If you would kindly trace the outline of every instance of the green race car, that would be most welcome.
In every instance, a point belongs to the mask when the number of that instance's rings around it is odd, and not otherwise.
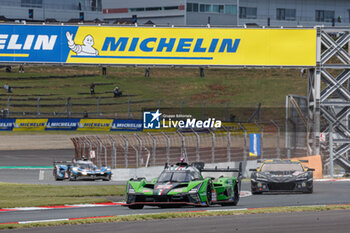
[[[145,178],[133,178],[128,181],[126,187],[126,205],[131,209],[142,209],[146,205],[163,207],[172,206],[190,205],[197,206],[208,206],[212,204],[231,205],[237,205],[239,200],[241,173],[241,163],[239,169],[204,169],[204,163],[197,162],[190,165],[182,161],[169,167],[167,163],[164,169],[158,178],[153,179],[151,182],[147,182]],[[202,172],[234,172],[238,173],[237,177],[226,177],[220,176],[216,181],[213,177],[203,178]]]

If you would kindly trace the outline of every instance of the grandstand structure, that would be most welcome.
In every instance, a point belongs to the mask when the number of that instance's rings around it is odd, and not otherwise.
[[[180,26],[207,25],[207,24],[219,26],[237,26],[237,25],[278,27],[282,26],[287,27],[294,27],[298,26],[311,27],[317,25],[334,26],[350,26],[349,18],[350,8],[347,0],[296,0],[292,1],[286,0],[223,0],[219,1],[213,0],[155,0],[149,1],[133,0],[127,1],[103,0],[103,16],[106,21],[112,23],[132,23],[136,21],[140,24],[171,25]]]
[[[62,0],[58,1],[52,0],[0,0],[1,7],[0,10],[0,21],[13,21],[44,22],[74,22],[76,23],[82,21],[102,21],[102,0]]]

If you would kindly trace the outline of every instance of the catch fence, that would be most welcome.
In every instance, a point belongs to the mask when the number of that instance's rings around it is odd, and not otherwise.
[[[250,129],[246,129],[243,124],[239,124],[240,128],[232,129],[227,128],[198,131],[191,130],[170,132],[162,131],[158,132],[112,135],[83,136],[72,138],[73,143],[75,147],[75,159],[86,158],[90,159],[97,165],[107,165],[113,168],[133,168],[153,166],[162,166],[166,163],[172,164],[178,162],[181,157],[185,157],[189,162],[200,161],[207,163],[215,163],[252,160],[258,158],[249,156],[249,134],[252,133]],[[284,139],[281,134],[279,125],[272,121],[266,124],[258,125],[261,137],[261,152],[260,159],[275,158],[287,158],[286,151],[284,147]],[[289,157],[305,156],[307,151],[298,149],[293,152]]]

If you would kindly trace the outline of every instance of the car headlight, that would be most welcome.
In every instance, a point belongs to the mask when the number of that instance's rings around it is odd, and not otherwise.
[[[302,179],[306,179],[308,177],[308,173],[303,173],[297,176],[297,178],[298,180]]]
[[[133,187],[129,184],[128,185],[128,194],[135,194],[135,191]]]
[[[199,184],[192,188],[192,189],[188,192],[192,194],[193,193],[198,193],[198,192],[200,189],[203,183],[201,183]]]
[[[263,175],[259,173],[256,173],[256,177],[258,181],[259,180],[267,181],[267,180],[266,176]]]
[[[78,168],[77,167],[73,167],[72,170],[72,171],[77,172],[78,172]]]
[[[81,171],[82,175],[87,175],[87,172],[82,172]]]

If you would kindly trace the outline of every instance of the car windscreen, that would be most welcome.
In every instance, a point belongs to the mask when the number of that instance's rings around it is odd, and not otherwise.
[[[77,164],[77,166],[81,169],[93,169],[94,168],[93,164],[89,164],[83,163],[85,164]]]
[[[190,172],[172,172],[166,171],[161,174],[158,179],[158,182],[162,183],[165,182],[187,182],[191,181],[191,179]]]
[[[301,164],[297,163],[266,163],[262,165],[261,172],[267,172],[284,171],[298,171],[302,172],[303,170]]]

